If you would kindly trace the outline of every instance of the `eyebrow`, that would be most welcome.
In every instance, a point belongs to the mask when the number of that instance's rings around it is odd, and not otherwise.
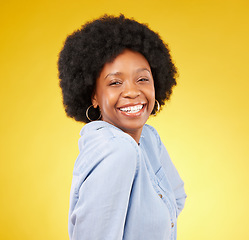
[[[140,68],[135,71],[137,72],[146,71],[150,73],[151,75],[151,71],[147,68]]]
[[[104,79],[106,79],[107,77],[114,76],[118,76],[123,74],[120,72],[113,72],[115,73],[110,73],[106,75]]]
[[[115,73],[110,73],[105,76],[104,79],[108,78],[106,77],[115,76],[119,76],[123,74],[120,72],[113,72]],[[149,69],[145,68],[140,68],[136,70],[137,74],[139,72],[146,71],[151,74],[151,71]]]

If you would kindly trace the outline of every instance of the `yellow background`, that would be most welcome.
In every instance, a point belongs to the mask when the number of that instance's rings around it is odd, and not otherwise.
[[[171,100],[159,115],[148,122],[157,129],[185,183],[188,196],[185,209],[179,217],[178,240],[192,240],[249,239],[248,217],[249,213],[249,177],[248,170],[249,149],[248,151],[249,135],[248,93],[249,85],[248,61],[249,49],[249,4],[247,0],[181,0],[136,0],[117,1],[111,0],[90,1],[78,0],[65,1],[61,0],[15,1],[1,1],[0,8],[1,35],[0,40],[0,82],[1,126],[0,176],[1,192],[0,239],[50,240],[59,239],[68,239],[67,222],[69,195],[73,165],[78,153],[77,143],[82,125],[66,117],[62,106],[57,74],[57,57],[67,34],[78,28],[86,21],[100,16],[105,13],[116,14],[123,13],[127,16],[149,24],[152,29],[158,32],[169,45],[180,75]]]

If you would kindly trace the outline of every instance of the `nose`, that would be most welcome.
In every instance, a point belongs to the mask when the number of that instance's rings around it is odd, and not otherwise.
[[[130,82],[126,82],[126,83],[124,87],[123,93],[123,97],[128,98],[134,98],[138,97],[141,93],[139,87],[134,83]]]

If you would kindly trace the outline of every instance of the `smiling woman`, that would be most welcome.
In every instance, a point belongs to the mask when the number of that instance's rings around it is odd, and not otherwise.
[[[176,239],[176,228],[177,218],[184,206],[186,196],[183,183],[155,129],[145,124],[151,114],[155,114],[169,97],[176,82],[175,80],[176,70],[170,56],[167,46],[160,37],[146,26],[121,15],[120,17],[106,16],[88,23],[68,37],[60,54],[58,64],[60,81],[65,109],[68,115],[76,120],[87,123],[82,129],[79,143],[80,153],[75,163],[70,198],[69,221],[69,233],[70,239],[109,240],[163,240]]]
[[[92,101],[95,108],[99,106],[103,120],[117,127],[132,136],[138,144],[141,135],[142,129],[154,108],[155,102],[155,94],[153,78],[149,64],[145,58],[140,53],[126,50],[116,57],[113,62],[105,64],[96,83],[96,89]]]

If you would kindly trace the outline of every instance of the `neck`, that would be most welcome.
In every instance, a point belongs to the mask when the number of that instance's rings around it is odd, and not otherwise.
[[[139,142],[141,135],[143,127],[137,129],[131,130],[133,129],[123,129],[119,127],[108,121],[105,122],[107,122],[118,128],[129,135],[135,140],[138,145],[139,143]],[[106,121],[104,120],[102,119],[102,121]]]
[[[129,132],[131,131],[127,132],[129,131],[123,131],[125,132],[131,136],[137,143],[138,144],[139,144],[140,136],[141,138],[142,129],[140,129],[134,132]]]

